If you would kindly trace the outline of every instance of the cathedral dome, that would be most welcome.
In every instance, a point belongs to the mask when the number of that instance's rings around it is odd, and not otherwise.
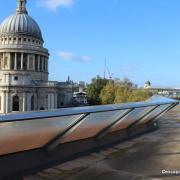
[[[8,17],[4,20],[0,26],[0,35],[21,35],[30,36],[36,38],[40,40],[43,40],[41,31],[38,25],[35,20],[28,15],[26,8],[26,0],[18,0],[18,4],[16,12],[17,13],[13,15]]]

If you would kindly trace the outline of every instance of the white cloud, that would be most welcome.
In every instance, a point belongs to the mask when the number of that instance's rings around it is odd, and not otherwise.
[[[74,54],[73,54],[69,52],[65,52],[62,51],[58,52],[58,54],[60,57],[61,58],[64,60],[72,60],[74,58]]]
[[[92,58],[88,56],[79,56],[75,54],[70,52],[60,51],[59,50],[58,54],[61,59],[71,61],[76,61],[87,62],[92,60]]]
[[[71,7],[73,5],[74,1],[75,0],[39,0],[38,2],[38,6],[43,7],[45,7],[51,10],[55,10],[60,7]]]

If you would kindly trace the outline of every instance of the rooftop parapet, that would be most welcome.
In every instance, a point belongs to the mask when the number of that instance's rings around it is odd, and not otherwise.
[[[52,111],[32,112],[16,114],[5,114],[0,117],[0,125],[2,130],[0,132],[0,146],[2,147],[0,150],[0,165],[2,165],[0,171],[0,177],[14,176],[17,172],[22,173],[29,171],[29,169],[34,170],[49,166],[54,162],[59,163],[72,159],[85,153],[92,152],[104,147],[109,146],[125,139],[130,138],[146,132],[154,130],[158,128],[158,119],[165,113],[179,104],[179,101],[156,96],[145,102],[123,104],[99,106],[94,106],[78,108],[72,108],[60,109]]]

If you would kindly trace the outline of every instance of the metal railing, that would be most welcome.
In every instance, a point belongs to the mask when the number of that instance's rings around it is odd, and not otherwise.
[[[2,168],[0,168],[0,177],[9,174],[26,170],[30,168],[39,167],[50,162],[67,159],[73,155],[98,148],[135,135],[152,129],[157,128],[157,122],[158,118],[171,109],[179,104],[179,101],[156,96],[145,102],[112,105],[69,108],[51,111],[31,112],[15,114],[5,114],[0,116],[0,167],[3,164]],[[16,161],[21,161],[21,165],[31,157],[32,162],[28,165],[23,165],[18,168],[18,170],[6,170]],[[40,157],[44,157],[44,159],[39,159]]]

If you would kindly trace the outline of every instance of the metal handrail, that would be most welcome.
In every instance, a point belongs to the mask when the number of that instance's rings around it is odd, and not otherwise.
[[[179,103],[179,101],[162,97],[164,98],[159,98],[164,100],[162,102],[157,99],[156,103],[155,101],[151,101],[132,103],[127,103],[114,105],[110,105],[90,106],[83,107],[69,108],[64,108],[51,111],[36,111],[32,112],[20,113],[12,114],[14,113],[8,114],[4,114],[0,115],[0,123],[3,122],[21,121],[28,120],[32,120],[48,118],[61,116],[80,115],[78,114],[90,113],[105,112],[109,111],[122,110],[135,108],[139,108],[153,106],[163,105],[175,103]]]

